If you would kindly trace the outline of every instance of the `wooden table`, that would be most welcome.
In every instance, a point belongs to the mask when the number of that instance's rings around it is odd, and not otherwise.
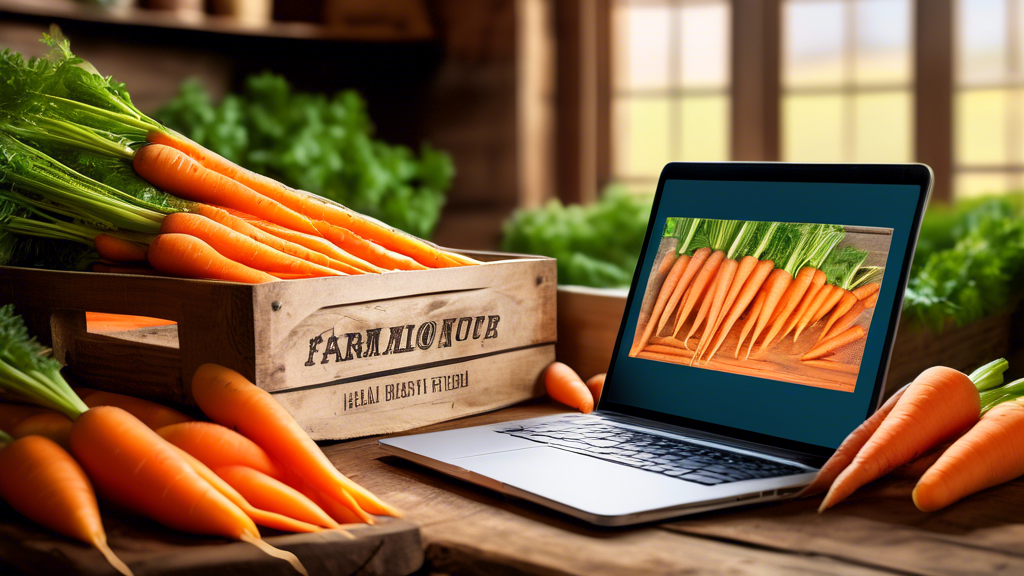
[[[1024,574],[1024,482],[1015,482],[977,495],[938,513],[927,514],[916,511],[909,496],[913,483],[883,480],[857,493],[856,498],[820,516],[815,512],[819,499],[750,506],[697,515],[662,523],[622,529],[597,528],[558,513],[462,482],[386,454],[377,445],[377,437],[329,445],[324,450],[341,471],[405,511],[408,518],[421,526],[427,561],[425,573],[490,574],[722,574]],[[540,416],[564,410],[549,402],[537,402],[423,429],[437,430]]]

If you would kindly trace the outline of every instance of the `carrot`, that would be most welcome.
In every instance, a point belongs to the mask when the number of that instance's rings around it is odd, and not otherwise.
[[[720,326],[714,329],[718,337],[706,359],[707,363],[711,360],[724,342],[733,326],[743,312],[755,297],[774,267],[774,263],[770,260],[759,261],[756,261],[752,271],[748,275],[734,301],[730,304],[729,297],[726,301],[726,307],[730,309],[728,316]],[[737,271],[737,282],[734,282],[734,289],[739,283],[739,277],[742,273],[743,263],[740,264],[741,271]],[[737,347],[737,351],[747,331],[745,326],[742,335]]]
[[[187,200],[234,208],[295,230],[316,234],[316,229],[310,219],[290,209],[242,184],[203,166],[181,152],[171,147],[159,144],[152,144],[143,147],[136,152],[133,161],[133,167],[140,176],[155,186]]]
[[[846,291],[837,286],[832,286],[832,289],[827,296],[826,299],[810,319],[808,326],[814,325],[819,321],[827,314],[835,308],[845,294]]]
[[[655,273],[655,277],[662,277],[667,275],[678,258],[677,252],[673,249],[668,251],[662,259]]]
[[[201,478],[206,481],[217,491],[240,509],[257,524],[279,530],[301,533],[310,533],[322,531],[322,527],[280,514],[257,508],[252,505],[234,488],[199,460],[179,448],[175,447],[180,456],[184,459]]]
[[[100,234],[94,238],[94,244],[97,252],[101,258],[114,262],[146,262],[146,253],[145,249],[137,244],[121,238],[105,234]]]
[[[295,236],[318,241],[307,243],[322,247],[330,247],[326,250],[317,249],[300,242],[294,242],[289,238],[262,230],[256,224],[275,227],[281,230],[285,229],[272,224],[257,220],[247,221],[248,215],[204,204],[198,204],[194,209],[195,213],[204,216],[221,224],[256,241],[298,258],[349,274],[357,274],[360,270],[377,272],[381,271],[365,262],[356,267],[355,261],[362,262],[341,250],[322,238],[292,232]],[[333,258],[338,253],[345,255],[340,259]],[[354,262],[344,261],[345,256]]]
[[[65,536],[90,544],[99,550],[111,565],[122,574],[130,576],[133,571],[110,550],[102,523],[95,493],[84,471],[66,451],[49,439],[39,436],[29,436],[11,442],[0,451],[0,497],[29,519]]]
[[[771,326],[760,346],[759,352],[763,352],[779,333],[811,285],[814,278],[820,271],[806,265],[806,267],[801,268],[777,304],[774,318],[771,322]]]
[[[734,354],[734,358],[738,359],[741,348],[743,343],[760,316],[767,294],[765,290],[760,290],[757,295],[741,331]]]
[[[807,312],[816,296],[822,289],[825,283],[826,277],[825,273],[819,269],[815,269],[810,284],[800,300],[799,304],[790,317],[779,337],[780,340],[786,337],[789,333],[795,329],[801,318]]]
[[[702,337],[702,343],[707,338],[706,342],[699,346],[699,352],[698,357],[712,345],[714,336],[717,335],[720,327],[730,313],[735,301],[750,275],[754,270],[758,262],[757,258],[750,256],[746,256],[738,262],[734,275],[729,284],[728,290],[720,308],[716,313],[713,307],[713,321],[709,323],[708,329]]]
[[[34,416],[47,413],[53,411],[46,408],[21,404],[0,402],[0,430],[9,430],[24,420]]]
[[[253,284],[276,281],[274,277],[262,271],[256,270],[227,258],[222,255],[205,242],[195,237],[183,234],[159,234],[150,246],[148,257],[150,264],[159,271],[180,277],[223,280],[227,281]]]
[[[315,223],[322,236],[330,241],[340,248],[363,260],[386,270],[424,270],[428,268],[410,257],[392,251],[361,237],[349,230],[320,221]]]
[[[673,286],[669,287],[669,296],[660,314],[656,316],[652,314],[652,322],[657,319],[657,329],[653,332],[654,336],[661,332],[670,319],[679,302],[690,287],[691,283],[711,254],[710,248],[700,248],[694,252],[692,258],[682,254],[677,261],[676,266],[680,266],[681,260],[681,274],[677,278]],[[665,285],[669,283],[667,278]]]
[[[819,338],[819,342],[825,339],[831,328],[834,324],[848,312],[849,312],[858,301],[852,291],[841,289],[840,291],[842,294],[839,301],[835,306]]]
[[[252,219],[247,222],[262,232],[271,236],[322,254],[332,261],[369,273],[381,273],[385,270],[347,252],[324,238],[296,232],[268,222]]]
[[[303,482],[301,485],[300,491],[308,498],[316,504],[334,520],[338,523],[343,526],[354,524],[360,524],[363,522],[362,518],[354,513],[351,507],[312,488]]]
[[[279,465],[274,462],[266,452],[252,441],[235,431],[215,423],[205,422],[181,422],[156,429],[157,433],[166,440],[188,453],[210,468],[215,469],[230,466],[244,466],[279,480],[283,479],[285,474]]]
[[[779,302],[793,281],[792,275],[784,269],[779,268],[772,271],[764,285],[765,299],[752,334],[746,357],[749,358],[751,350],[761,332],[767,325]]]
[[[719,269],[714,296],[711,302],[711,306],[704,331],[698,343],[695,358],[699,359],[706,347],[710,345],[715,331],[728,304],[728,296],[735,283],[737,292],[741,288],[740,283],[734,282],[738,272],[738,261],[731,259],[725,259]],[[750,269],[754,268],[751,264]]]
[[[708,256],[689,289],[690,291],[676,320],[675,327],[673,331],[673,335],[677,335],[688,318],[698,300],[704,298],[709,289],[721,263],[724,258],[725,253],[719,250],[712,253]]]
[[[185,234],[200,239],[226,258],[254,269],[270,273],[280,272],[314,277],[329,276],[340,276],[345,274],[290,255],[256,241],[213,220],[197,214],[183,213],[174,213],[165,217],[159,231],[163,234]]]
[[[816,316],[819,309],[828,301],[830,296],[837,289],[834,285],[826,284],[819,289],[810,304],[799,317],[796,326],[796,330],[792,341],[796,342],[803,331],[808,325],[812,323],[812,319]]]
[[[711,282],[706,288],[700,298],[702,303],[686,336],[681,339],[685,344],[687,349],[689,349],[689,339],[703,322],[707,319],[714,299],[714,295],[718,290],[719,285],[722,283],[723,275],[719,273],[714,275],[714,277]],[[721,271],[721,265],[718,270]],[[694,358],[697,358],[695,353]]]
[[[308,193],[292,189],[272,179],[251,172],[223,158],[177,133],[166,133],[154,131],[149,134],[148,141],[173,146],[208,169],[225,176],[294,211],[303,214],[313,221],[325,221],[335,226],[340,226],[387,249],[410,257],[423,265],[431,267],[445,267],[463,265],[457,259],[447,255],[429,243],[394,229],[380,222]],[[316,233],[290,225],[286,222],[278,222],[271,218],[264,219],[292,229],[316,235]],[[239,210],[264,217],[240,206]]]
[[[655,332],[655,327],[659,320],[672,293],[692,261],[698,257],[695,253],[693,259],[683,254],[676,260],[662,284],[657,297],[649,319],[639,340],[635,341],[629,355],[633,356],[645,346]]]
[[[243,466],[226,466],[217,468],[213,471],[236,490],[251,504],[257,508],[274,512],[311,524],[334,529],[339,525],[316,504],[296,490],[271,477],[251,468]]]
[[[551,398],[567,406],[578,409],[585,414],[593,411],[595,400],[590,391],[576,372],[564,363],[554,361],[546,370],[544,376],[546,391]]]
[[[817,359],[832,354],[837,350],[858,341],[866,335],[864,328],[859,326],[854,326],[839,334],[823,342],[818,343],[812,350],[802,356],[800,360],[810,360]]]
[[[178,423],[193,422],[192,418],[178,411],[160,404],[137,398],[116,393],[77,388],[76,391],[88,407],[93,408],[99,406],[115,406],[130,413],[150,428],[154,430]]]
[[[603,390],[606,377],[606,373],[600,373],[589,378],[585,383],[593,398],[595,405],[599,399]]]
[[[910,385],[908,384],[896,391],[879,409],[847,436],[829,459],[818,472],[811,484],[806,487],[799,493],[797,497],[809,497],[823,492],[829,488],[840,474],[844,470],[853,462],[857,454],[868,441],[893,409]]]
[[[373,521],[365,512],[397,516],[398,512],[337,471],[324,454],[280,404],[266,391],[257,387],[233,370],[212,364],[204,364],[195,372],[192,382],[192,396],[202,411],[215,422],[237,430],[262,448],[281,465],[291,468],[313,487],[336,499],[345,501],[349,491],[361,509],[355,511],[367,524]]]
[[[1024,474],[1024,445],[1019,441],[1024,431],[1024,404],[1019,399],[997,405],[988,412],[968,431],[951,445],[924,474],[917,483],[912,495],[913,500],[918,509],[927,512],[938,510],[976,492],[1011,480]]]
[[[854,295],[860,300],[863,300],[879,292],[880,287],[880,283],[876,282],[872,282],[859,287],[853,290]]]
[[[846,498],[858,488],[915,459],[931,447],[958,434],[978,421],[980,410],[980,396],[974,382],[961,372],[945,367],[933,367],[922,372],[909,386],[874,433],[859,451],[853,461],[834,481],[819,509],[823,511]]]
[[[101,406],[82,413],[75,422],[71,437],[72,452],[104,498],[144,515],[171,528],[193,533],[221,536],[251,543],[269,555],[288,561],[302,574],[308,574],[294,555],[274,548],[261,540],[255,524],[246,514],[199,475],[177,449],[124,410],[111,406]]]
[[[874,307],[877,301],[877,294],[870,296],[864,300],[855,301],[853,306],[835,323],[827,333],[823,333],[823,339],[830,339],[834,337],[851,326],[859,317],[866,310]]]
[[[65,416],[56,412],[49,411],[26,418],[8,429],[14,438],[21,438],[34,435],[45,437],[55,442],[62,447],[66,448],[69,444],[69,439],[72,427],[72,421]]]

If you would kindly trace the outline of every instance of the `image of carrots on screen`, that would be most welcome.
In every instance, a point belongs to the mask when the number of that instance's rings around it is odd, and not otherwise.
[[[646,285],[637,328],[629,353],[633,357],[851,392],[855,386],[887,259],[893,229],[827,224],[723,220],[681,217],[668,219],[658,241],[657,252]]]

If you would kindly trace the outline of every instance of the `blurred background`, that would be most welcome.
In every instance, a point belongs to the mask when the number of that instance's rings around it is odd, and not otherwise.
[[[615,201],[603,214],[629,212],[645,223],[644,195],[653,192],[661,166],[670,161],[774,160],[828,162],[926,162],[936,171],[934,202],[947,202],[1022,188],[1024,175],[1024,0],[376,0],[371,3],[349,0],[0,0],[0,46],[36,56],[46,51],[37,39],[56,22],[76,53],[125,84],[140,108],[242,163],[342,201],[443,244],[473,248],[528,249],[567,241],[542,229],[590,226],[594,210],[564,205],[591,205],[607,192]],[[505,225],[515,210],[545,207],[538,212],[523,212]]]

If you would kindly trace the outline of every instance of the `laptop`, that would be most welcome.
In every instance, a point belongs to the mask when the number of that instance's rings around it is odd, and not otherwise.
[[[660,176],[649,223],[600,400],[592,414],[574,413],[379,440],[384,451],[452,476],[571,515],[597,525],[621,526],[753,503],[791,498],[807,485],[845,437],[879,406],[915,245],[932,183],[931,169],[924,165],[837,165],[766,163],[671,163]],[[769,282],[783,286],[773,308]],[[721,283],[720,296],[706,297]]]

